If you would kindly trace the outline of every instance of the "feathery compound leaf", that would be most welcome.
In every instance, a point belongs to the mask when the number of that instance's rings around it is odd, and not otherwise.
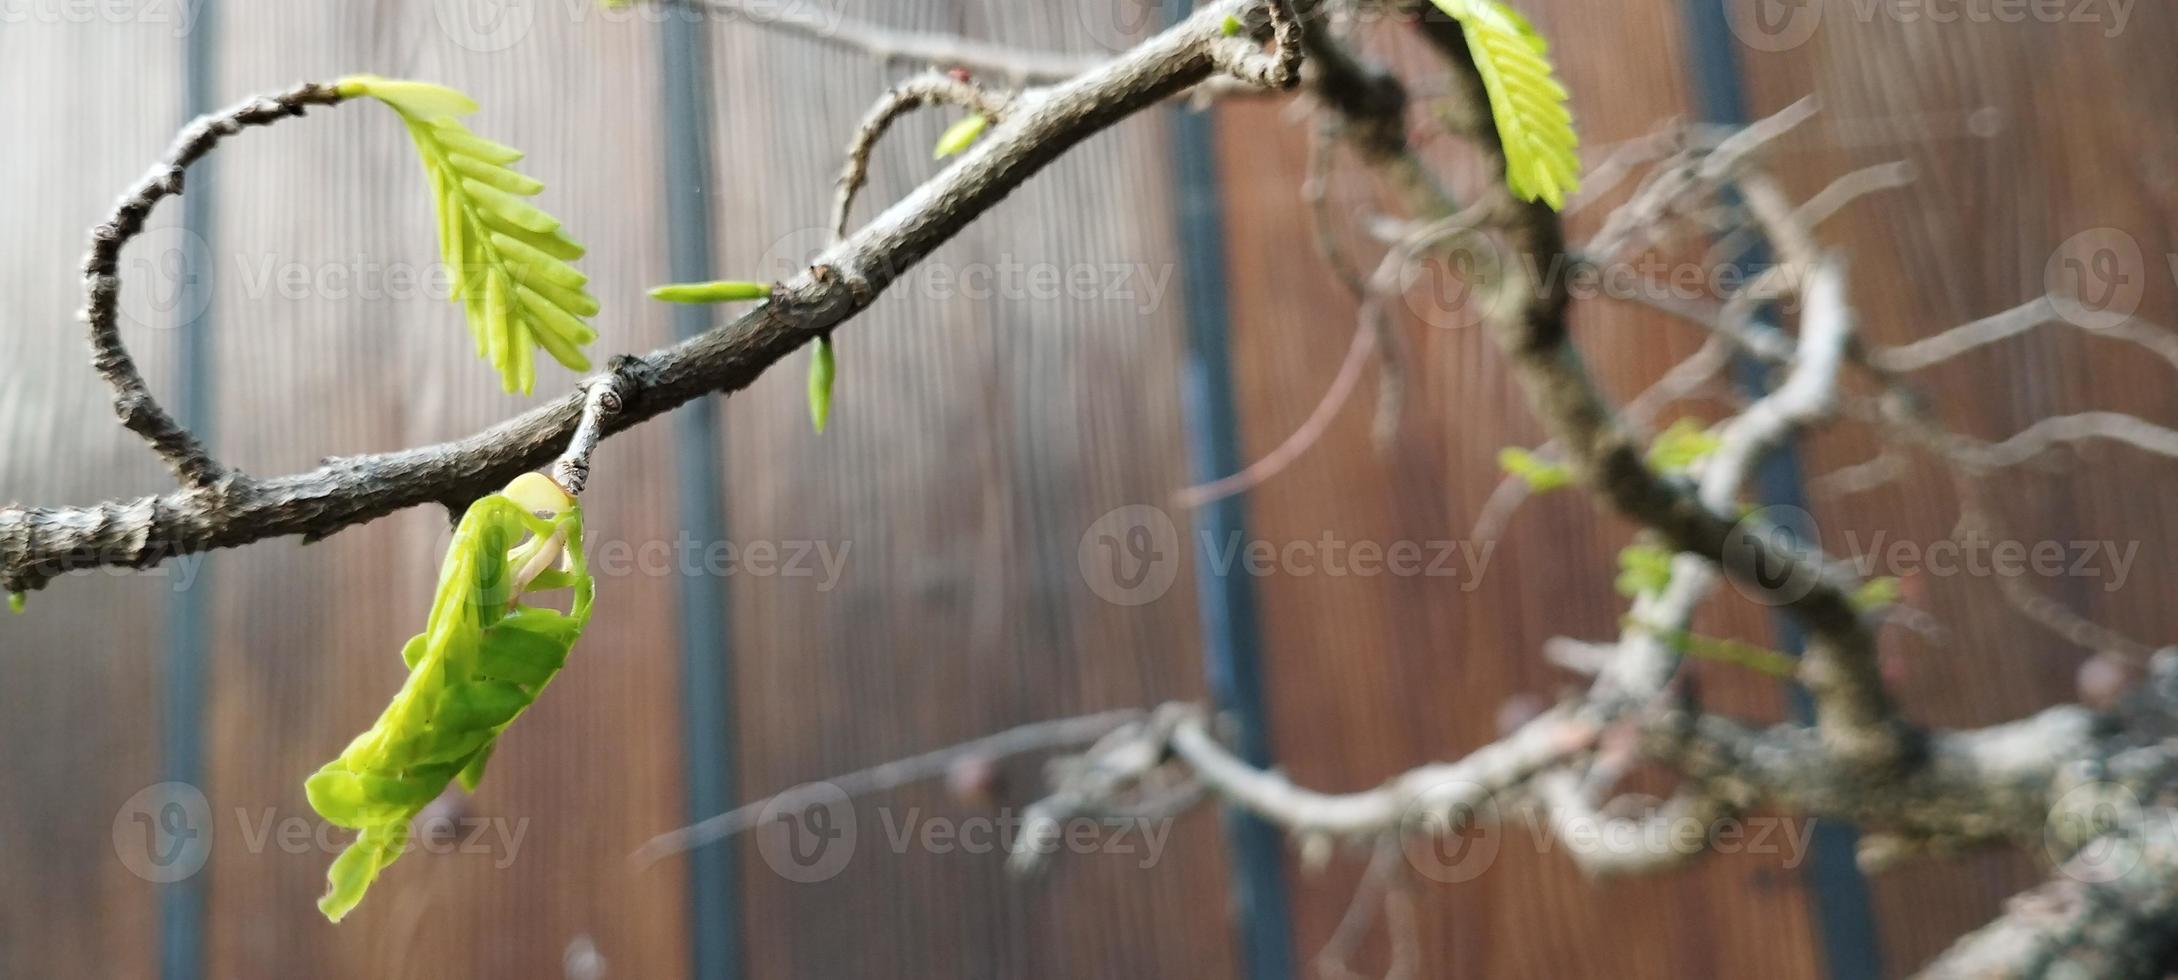
[[[755,282],[722,280],[709,282],[660,285],[648,291],[652,298],[667,302],[690,304],[704,304],[768,299],[773,291],[771,286]]]
[[[305,782],[308,802],[328,823],[360,831],[357,840],[332,863],[320,911],[336,923],[354,907],[377,876],[405,850],[412,819],[454,780],[473,790],[497,738],[534,700],[561,667],[589,618],[595,589],[583,553],[581,510],[574,500],[540,474],[528,474],[470,506],[456,530],[441,571],[436,597],[424,632],[409,640],[401,654],[411,674],[377,722]],[[526,593],[570,589],[569,611],[522,605]]]
[[[933,159],[941,159],[961,152],[969,147],[986,129],[990,120],[980,112],[959,120],[942,133],[934,148]]]
[[[1562,208],[1566,196],[1578,189],[1578,138],[1565,103],[1569,95],[1555,77],[1547,55],[1547,43],[1522,15],[1497,0],[1432,0],[1445,13],[1460,23],[1486,91],[1505,158],[1508,187],[1521,199],[1546,202],[1554,210]]]
[[[808,395],[812,421],[816,432],[822,435],[827,425],[831,406],[836,367],[834,351],[830,340],[821,338],[813,344],[813,355],[808,378]]]
[[[561,231],[559,221],[526,200],[542,191],[543,183],[510,167],[523,157],[521,152],[473,134],[454,117],[477,111],[475,103],[457,91],[433,84],[358,75],[337,83],[343,97],[370,96],[383,102],[400,114],[419,152],[433,193],[441,252],[453,275],[453,297],[462,303],[479,353],[501,373],[505,390],[531,393],[535,382],[533,349],[539,347],[570,370],[585,371],[591,366],[583,347],[595,338],[595,331],[581,320],[598,312],[597,300],[586,291],[587,278],[567,263],[582,256],[584,249]]]

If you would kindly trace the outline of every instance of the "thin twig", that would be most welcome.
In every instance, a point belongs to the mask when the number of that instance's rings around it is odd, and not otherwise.
[[[110,216],[92,229],[83,268],[86,304],[78,316],[88,325],[93,352],[93,366],[115,390],[114,409],[122,424],[145,439],[168,464],[185,487],[210,488],[230,474],[189,431],[179,423],[154,399],[120,335],[118,301],[122,284],[118,273],[121,250],[142,230],[150,213],[164,198],[182,194],[186,168],[243,128],[264,126],[301,115],[309,105],[335,105],[343,99],[330,85],[304,84],[283,92],[254,97],[195,120],[183,129],[158,163],[120,198]]]
[[[1125,709],[1082,716],[1037,722],[917,755],[834,776],[739,806],[732,810],[653,837],[629,857],[639,869],[672,855],[750,830],[769,807],[790,805],[795,801],[812,795],[812,786],[855,799],[944,775],[956,761],[968,758],[999,759],[1089,743],[1146,716],[1140,709]]]

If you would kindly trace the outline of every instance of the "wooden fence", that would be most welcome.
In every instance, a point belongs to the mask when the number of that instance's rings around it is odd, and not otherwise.
[[[468,812],[481,843],[403,860],[348,923],[329,927],[312,907],[329,855],[315,842],[301,779],[371,721],[402,674],[395,650],[422,617],[447,515],[413,510],[311,545],[282,540],[138,574],[69,576],[0,630],[0,977],[158,976],[161,962],[201,962],[203,976],[688,976],[697,946],[740,958],[749,976],[1224,976],[1236,973],[1223,838],[1207,812],[1180,820],[1151,861],[1147,841],[1064,858],[1037,882],[1010,880],[999,857],[898,834],[997,813],[918,786],[863,803],[857,857],[820,884],[789,882],[744,845],[721,918],[692,915],[692,865],[629,863],[646,838],[686,822],[690,765],[712,767],[734,801],[1042,718],[1203,696],[1192,559],[1159,600],[1129,607],[1100,599],[1078,566],[1084,533],[1115,507],[1169,504],[1187,478],[1180,372],[1187,312],[1172,277],[1182,228],[1170,115],[1150,114],[1089,142],[907,276],[840,337],[841,394],[830,433],[809,434],[796,361],[719,407],[715,429],[655,424],[606,444],[589,508],[603,610],[568,673],[506,743]],[[698,124],[709,136],[708,231],[718,273],[768,278],[821,242],[841,142],[889,75],[864,57],[714,15],[690,27],[581,0],[359,4],[317,0],[148,0],[116,8],[58,3],[0,6],[0,214],[0,499],[71,504],[161,490],[161,469],[112,419],[74,319],[84,231],[164,147],[190,103],[355,71],[442,80],[478,97],[480,131],[527,150],[550,207],[588,244],[605,351],[660,346],[675,327],[641,289],[669,277],[669,226],[688,189],[666,186],[668,127]],[[1841,215],[1826,237],[1851,253],[1856,304],[1872,337],[1893,343],[2006,308],[2042,292],[2051,257],[2083,231],[2134,243],[2147,318],[2178,322],[2169,269],[2178,186],[2172,7],[2093,8],[2105,21],[2011,22],[1974,0],[1945,22],[1887,0],[1812,0],[1755,21],[1732,0],[1745,100],[1759,114],[1814,93],[1825,113],[1784,148],[1783,175],[1803,194],[1854,167],[1904,158],[1922,183]],[[201,221],[170,205],[128,257],[127,338],[162,393],[196,392],[222,457],[254,474],[453,437],[511,413],[437,290],[423,184],[399,126],[359,105],[239,137],[192,190]],[[1539,658],[1543,639],[1614,632],[1613,556],[1629,529],[1570,494],[1528,504],[1475,576],[1265,576],[1256,582],[1274,754],[1298,781],[1351,789],[1489,740],[1508,697],[1548,697],[1573,680]],[[1806,869],[1781,853],[1722,856],[1664,878],[1591,885],[1512,821],[1488,875],[1421,892],[1419,940],[1429,975],[1821,976],[1826,952]],[[1389,454],[1368,440],[1370,385],[1308,456],[1247,501],[1251,534],[1266,541],[1466,542],[1504,447],[1539,435],[1480,332],[1413,319],[1406,423]],[[1245,457],[1269,451],[1307,415],[1347,348],[1354,309],[1302,243],[1305,130],[1278,104],[1216,110],[1232,351]],[[2096,449],[2077,467],[2022,471],[1997,487],[2011,537],[2137,544],[2128,579],[2043,582],[2063,603],[2153,641],[2169,632],[2170,461]],[[1949,636],[1886,635],[1905,702],[1927,723],[1984,724],[2067,698],[2082,653],[2008,611],[1990,576],[1924,576],[1922,602]],[[1594,151],[1701,112],[1689,67],[1718,52],[1689,43],[1672,0],[1536,0]],[[2000,437],[2046,415],[2101,407],[2178,418],[2168,365],[2075,331],[2048,328],[1933,373],[1939,412],[1967,432]],[[1910,970],[2039,874],[2026,856],[1995,854],[1896,870],[1867,884],[1885,971]],[[891,24],[1086,51],[1114,50],[1160,18],[1154,3],[840,0],[820,7]],[[1633,304],[1583,301],[1575,329],[1615,393],[1629,394],[1699,339]],[[1931,480],[1816,504],[1826,540],[1940,541],[1957,512],[1947,487]],[[147,881],[140,791],[173,777],[204,794],[209,861],[180,887]],[[724,628],[694,646],[727,656],[723,746],[685,736],[682,584],[717,585]],[[1293,947],[1305,958],[1323,945],[1346,907],[1357,868],[1290,869]],[[911,120],[879,150],[866,210],[899,197],[929,172],[935,115]],[[1787,710],[1775,683],[1704,665],[1710,700],[1762,719]],[[1866,459],[1873,445],[1851,432],[1806,447],[1810,473]],[[705,58],[702,78],[666,78],[662,35],[686,29]],[[1770,627],[1760,608],[1727,604],[1703,628],[1761,638]],[[1331,185],[1344,215],[1369,207],[1367,183],[1349,171]],[[1023,806],[1039,779],[1010,765],[999,806]],[[688,536],[688,512],[712,515],[737,551]],[[686,83],[707,102],[674,119],[667,86]]]

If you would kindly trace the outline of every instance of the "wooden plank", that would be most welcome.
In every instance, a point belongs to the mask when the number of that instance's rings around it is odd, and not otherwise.
[[[566,956],[594,952],[616,976],[674,977],[687,969],[678,866],[635,872],[626,855],[679,812],[670,568],[645,572],[631,560],[644,546],[672,540],[671,469],[662,429],[651,427],[603,447],[587,504],[592,554],[600,560],[600,612],[565,673],[498,750],[487,782],[461,813],[482,846],[411,854],[391,869],[357,913],[334,928],[313,907],[331,854],[318,847],[223,846],[216,857],[208,926],[211,975],[556,976]],[[524,408],[529,400],[499,394],[496,374],[476,359],[459,311],[445,300],[422,178],[403,130],[383,107],[359,103],[247,136],[221,158],[217,251],[222,443],[231,461],[255,472],[288,472],[326,455],[388,450],[463,435]],[[649,349],[667,340],[665,323],[639,289],[662,267],[652,24],[584,6],[515,5],[497,22],[465,4],[401,7],[270,3],[233,5],[221,19],[220,90],[231,96],[356,70],[445,81],[483,104],[475,129],[531,153],[523,168],[549,185],[540,201],[592,249],[582,264],[605,308],[597,354]],[[302,779],[374,719],[400,682],[399,644],[420,626],[449,528],[447,513],[419,509],[311,546],[274,542],[220,557],[210,747],[214,808],[251,828],[320,825],[301,794]],[[539,397],[559,393],[575,375],[548,363],[539,369]]]
[[[137,795],[160,780],[159,713],[164,609],[194,578],[184,569],[159,573],[70,575],[31,597],[26,616],[0,616],[0,741],[11,747],[0,763],[0,976],[147,976],[154,972],[158,887],[149,877],[189,872],[203,855],[194,842],[149,831],[137,818],[161,816],[151,797]],[[109,390],[91,369],[82,323],[81,265],[88,229],[163,150],[179,121],[181,23],[141,12],[118,22],[88,8],[22,7],[0,30],[0,58],[19,83],[0,88],[0,112],[18,135],[0,151],[0,211],[9,217],[0,245],[0,500],[40,505],[83,504],[165,490],[165,470],[143,443],[116,423]],[[171,397],[172,286],[132,278],[123,296],[123,334],[156,392]],[[122,258],[127,267],[161,269],[179,245],[177,209],[169,208]]]
[[[1259,540],[1325,558],[1358,545],[1445,553],[1441,574],[1330,574],[1299,563],[1261,580],[1278,761],[1302,783],[1334,789],[1362,789],[1420,762],[1457,756],[1495,737],[1500,706],[1515,698],[1543,703],[1580,680],[1547,666],[1538,650],[1549,637],[1610,638],[1624,609],[1611,584],[1627,525],[1568,492],[1529,502],[1495,544],[1471,539],[1472,523],[1497,479],[1497,449],[1539,442],[1539,430],[1488,339],[1453,313],[1459,291],[1444,280],[1417,283],[1399,314],[1408,343],[1408,404],[1396,446],[1381,456],[1370,445],[1375,382],[1365,383],[1316,448],[1250,497],[1251,523]],[[1422,884],[1419,939],[1422,975],[1815,975],[1819,968],[1804,893],[1787,852],[1715,858],[1677,877],[1590,885],[1516,813],[1506,813],[1493,860],[1444,874],[1462,881]],[[1251,459],[1274,448],[1308,416],[1345,355],[1355,324],[1353,303],[1312,251],[1300,196],[1306,135],[1275,106],[1239,105],[1223,108],[1238,372]],[[1674,6],[1660,2],[1602,7],[1561,2],[1530,5],[1565,73],[1592,157],[1685,111]],[[1578,341],[1610,391],[1624,398],[1700,342],[1685,329],[1629,306],[1589,298],[1575,310]],[[1304,957],[1321,950],[1350,901],[1357,870],[1350,860],[1314,876],[1297,871],[1296,945]],[[1765,719],[1781,715],[1780,693],[1771,679],[1698,667],[1714,705]],[[1353,216],[1379,206],[1366,179],[1350,167],[1333,184],[1342,235],[1359,240]],[[1699,626],[1706,632],[1766,640],[1769,624],[1761,611],[1728,600]],[[1439,140],[1428,148],[1460,180],[1475,180],[1473,157]],[[1411,72],[1435,71],[1429,56],[1390,37],[1395,53]],[[1576,237],[1594,229],[1604,205],[1575,218]],[[1381,932],[1359,968],[1385,966]],[[1718,406],[1694,403],[1684,411],[1713,419]],[[1647,51],[1637,62],[1611,53]]]
[[[847,554],[838,581],[741,574],[732,579],[743,798],[1046,717],[1203,695],[1188,574],[1156,602],[1125,608],[1099,600],[1079,571],[1084,534],[1101,514],[1126,504],[1160,504],[1184,480],[1175,370],[1183,327],[1169,275],[1173,232],[1164,130],[1155,117],[1131,121],[1070,154],[905,278],[839,336],[839,390],[830,432],[810,434],[797,357],[730,402],[723,454],[737,544],[821,542]],[[1015,816],[1041,789],[1033,764],[1010,766],[995,811],[919,786],[858,805],[857,850],[836,878],[803,885],[774,874],[756,846],[743,847],[750,976],[1231,976],[1221,841],[1207,812],[1180,822],[1151,868],[1139,837],[1099,839],[1137,852],[1061,856],[1047,881],[1010,881],[1001,855],[894,842],[889,832]],[[716,30],[716,196],[721,276],[776,278],[824,242],[832,184],[848,134],[891,76],[864,57],[734,24]],[[838,11],[904,28],[951,29],[1022,43],[1093,51],[1121,42],[1121,28],[1083,5],[1054,2],[1005,5],[853,2]],[[858,222],[935,172],[929,150],[950,111],[905,120],[881,146]],[[1070,296],[1064,284],[1078,271],[1088,286]],[[1057,273],[1058,292],[1036,284]]]
[[[1867,333],[1881,343],[1899,343],[2012,307],[2055,285],[2107,285],[2044,275],[2069,240],[2129,242],[2138,249],[2114,273],[2138,284],[2142,316],[2164,325],[2178,320],[2171,272],[2174,138],[2165,127],[2143,124],[2178,79],[2164,52],[2178,35],[2178,20],[2167,7],[2139,6],[2121,31],[2116,22],[2002,23],[1980,13],[1949,24],[1893,15],[1906,7],[1811,4],[1815,19],[1782,34],[1747,36],[1746,65],[1758,113],[1812,92],[1826,108],[1781,161],[1794,189],[1807,194],[1850,168],[1906,159],[1923,175],[1915,187],[1848,211],[1824,230],[1853,260],[1854,300]],[[2173,629],[2159,587],[2175,569],[2163,553],[2175,518],[2168,502],[2135,489],[2178,477],[2178,463],[2108,447],[2056,455],[2056,466],[2016,470],[1990,486],[2001,540],[2055,543],[2077,556],[2088,541],[2139,549],[2121,587],[2107,561],[2094,564],[2103,576],[2031,576],[2030,585],[2074,610],[2157,646]],[[1892,563],[1913,596],[1949,630],[1942,644],[1898,630],[1884,638],[1901,698],[1919,720],[1946,725],[1987,724],[2072,698],[2081,651],[2005,606],[1997,578],[1988,574],[1940,574],[1925,560]],[[2095,409],[2132,412],[2166,425],[2178,416],[2167,363],[2068,327],[2050,326],[1924,374],[1932,405],[1947,424],[1978,437],[2002,438],[2045,416]],[[2003,851],[1952,863],[1917,863],[1874,881],[1888,970],[1902,976],[1996,913],[2007,896],[2043,877],[2034,856]],[[1957,519],[1958,501],[1939,471],[1921,464],[1909,483],[1824,503],[1817,508],[1827,545],[1883,542],[1882,555],[1913,555],[1946,538]],[[1811,472],[1870,459],[1876,447],[1865,433],[1844,432],[1813,447]]]

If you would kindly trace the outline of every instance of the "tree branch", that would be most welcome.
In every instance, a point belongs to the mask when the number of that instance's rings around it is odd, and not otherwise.
[[[118,272],[122,249],[141,232],[150,213],[165,198],[182,194],[186,168],[213,150],[223,139],[249,127],[264,126],[303,114],[309,105],[335,105],[343,99],[330,85],[304,84],[281,93],[254,97],[197,119],[182,130],[160,161],[120,198],[110,216],[92,229],[83,268],[86,304],[78,317],[88,324],[95,368],[115,390],[114,409],[123,425],[146,440],[167,463],[183,486],[210,489],[228,474],[226,468],[213,459],[198,439],[178,422],[154,398],[120,337],[118,301],[122,285]]]
[[[820,254],[810,269],[779,284],[772,300],[733,322],[644,356],[616,358],[611,367],[624,408],[601,425],[602,436],[623,431],[692,399],[745,388],[769,366],[868,307],[880,290],[1055,159],[1092,135],[1205,80],[1226,60],[1222,22],[1250,10],[1256,0],[1214,2],[1130,51],[1067,82],[1022,93],[1005,119],[951,165],[853,234]],[[100,566],[149,567],[174,557],[293,534],[313,540],[403,509],[432,502],[461,504],[553,459],[571,437],[581,415],[583,395],[578,391],[468,437],[439,445],[330,460],[313,471],[261,481],[231,477],[217,486],[192,485],[174,493],[84,507],[0,507],[0,591],[31,592],[70,570]]]

